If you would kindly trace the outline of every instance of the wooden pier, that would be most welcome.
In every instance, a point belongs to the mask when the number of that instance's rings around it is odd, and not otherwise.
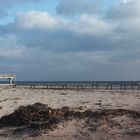
[[[13,84],[13,79],[16,79],[16,75],[14,74],[0,74],[0,79],[8,79],[8,84]]]
[[[27,87],[33,89],[75,89],[80,90],[85,89],[100,90],[140,90],[140,82],[133,82],[129,81],[131,82],[94,82],[90,84],[82,83],[84,84],[78,83],[80,84],[71,84],[73,83],[69,84],[67,83],[63,84],[62,83],[60,84],[61,83],[54,84],[56,83],[42,84],[36,84],[38,83],[33,84],[29,84],[24,87]]]

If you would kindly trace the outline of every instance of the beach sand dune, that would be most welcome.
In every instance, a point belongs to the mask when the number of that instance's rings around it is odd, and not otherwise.
[[[81,112],[83,113],[90,109],[90,112],[86,116],[78,117],[73,116],[68,119],[67,120],[63,119],[63,114],[59,122],[52,125],[53,127],[45,129],[33,129],[29,128],[25,125],[13,126],[2,127],[0,130],[0,140],[13,140],[17,139],[38,140],[95,140],[115,140],[113,139],[120,140],[140,140],[140,91],[124,90],[120,91],[110,90],[52,90],[34,89],[14,88],[16,89],[8,88],[6,89],[0,89],[0,117],[7,116],[17,110],[22,106],[27,107],[27,105],[33,105],[38,102],[40,104],[46,105],[51,109],[56,109],[62,110],[62,108],[67,106],[70,110],[68,111]],[[102,114],[97,117],[95,113],[99,111]],[[93,113],[91,116],[91,111]]]

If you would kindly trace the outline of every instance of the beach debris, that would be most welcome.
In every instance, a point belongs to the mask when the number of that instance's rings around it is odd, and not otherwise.
[[[8,98],[1,100],[0,101],[1,102],[3,102],[8,100]]]
[[[40,103],[36,103],[34,104],[25,106],[21,106],[11,114],[4,116],[3,115],[0,119],[0,127],[1,129],[5,127],[21,127],[23,126],[28,128],[35,129],[44,130],[42,129],[52,130],[60,123],[61,123],[74,119],[83,119],[87,120],[85,122],[90,126],[88,130],[100,133],[102,132],[107,133],[111,132],[114,127],[121,130],[126,131],[126,133],[138,135],[140,136],[140,112],[131,110],[121,109],[105,109],[93,111],[92,109],[82,110],[82,107],[78,108],[71,108],[67,106],[60,108],[55,109],[48,106],[48,105]],[[139,129],[133,129],[136,125]],[[132,121],[130,122],[132,123],[128,123],[127,119]],[[127,121],[127,125],[126,123],[125,121]],[[131,130],[130,132],[128,131]]]

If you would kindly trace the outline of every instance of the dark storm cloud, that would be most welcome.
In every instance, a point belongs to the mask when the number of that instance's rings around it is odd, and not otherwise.
[[[20,43],[21,43],[29,47],[39,47],[45,50],[61,52],[78,51],[94,51],[115,49],[112,47],[112,42],[111,42],[107,39],[102,37],[98,37],[90,35],[85,35],[77,34],[71,31],[65,30],[61,31],[57,30],[58,31],[49,31],[45,32],[41,31],[29,30],[31,31],[22,31],[21,33],[17,33]]]

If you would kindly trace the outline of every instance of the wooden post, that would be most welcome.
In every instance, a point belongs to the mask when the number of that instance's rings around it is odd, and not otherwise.
[[[110,88],[112,91],[112,85],[111,83]]]
[[[10,78],[8,78],[9,82],[7,83],[12,84],[12,79]]]
[[[97,83],[96,85],[96,89],[99,89],[99,87]]]
[[[46,85],[46,89],[48,89],[48,85]]]
[[[52,89],[52,85],[48,85],[48,89]]]
[[[79,89],[79,87],[81,86],[77,85],[77,89]]]
[[[79,89],[79,85],[77,85],[77,89]]]
[[[122,85],[121,83],[120,88],[122,91]]]
[[[132,84],[132,91],[134,88],[134,84]]]
[[[125,83],[123,86],[124,86],[124,91],[126,88]]]
[[[80,85],[80,88],[83,89],[83,85]]]
[[[33,87],[35,90],[35,84],[31,84],[30,86],[31,90]]]
[[[139,83],[138,85],[138,91],[140,88]]]
[[[12,79],[15,79],[16,77],[16,75],[14,74],[0,74],[0,78],[4,79],[8,79],[8,83],[11,84],[12,84]]]
[[[62,85],[63,89],[67,89],[67,85],[63,85],[63,87]]]
[[[108,89],[108,85],[106,85],[106,91]]]

